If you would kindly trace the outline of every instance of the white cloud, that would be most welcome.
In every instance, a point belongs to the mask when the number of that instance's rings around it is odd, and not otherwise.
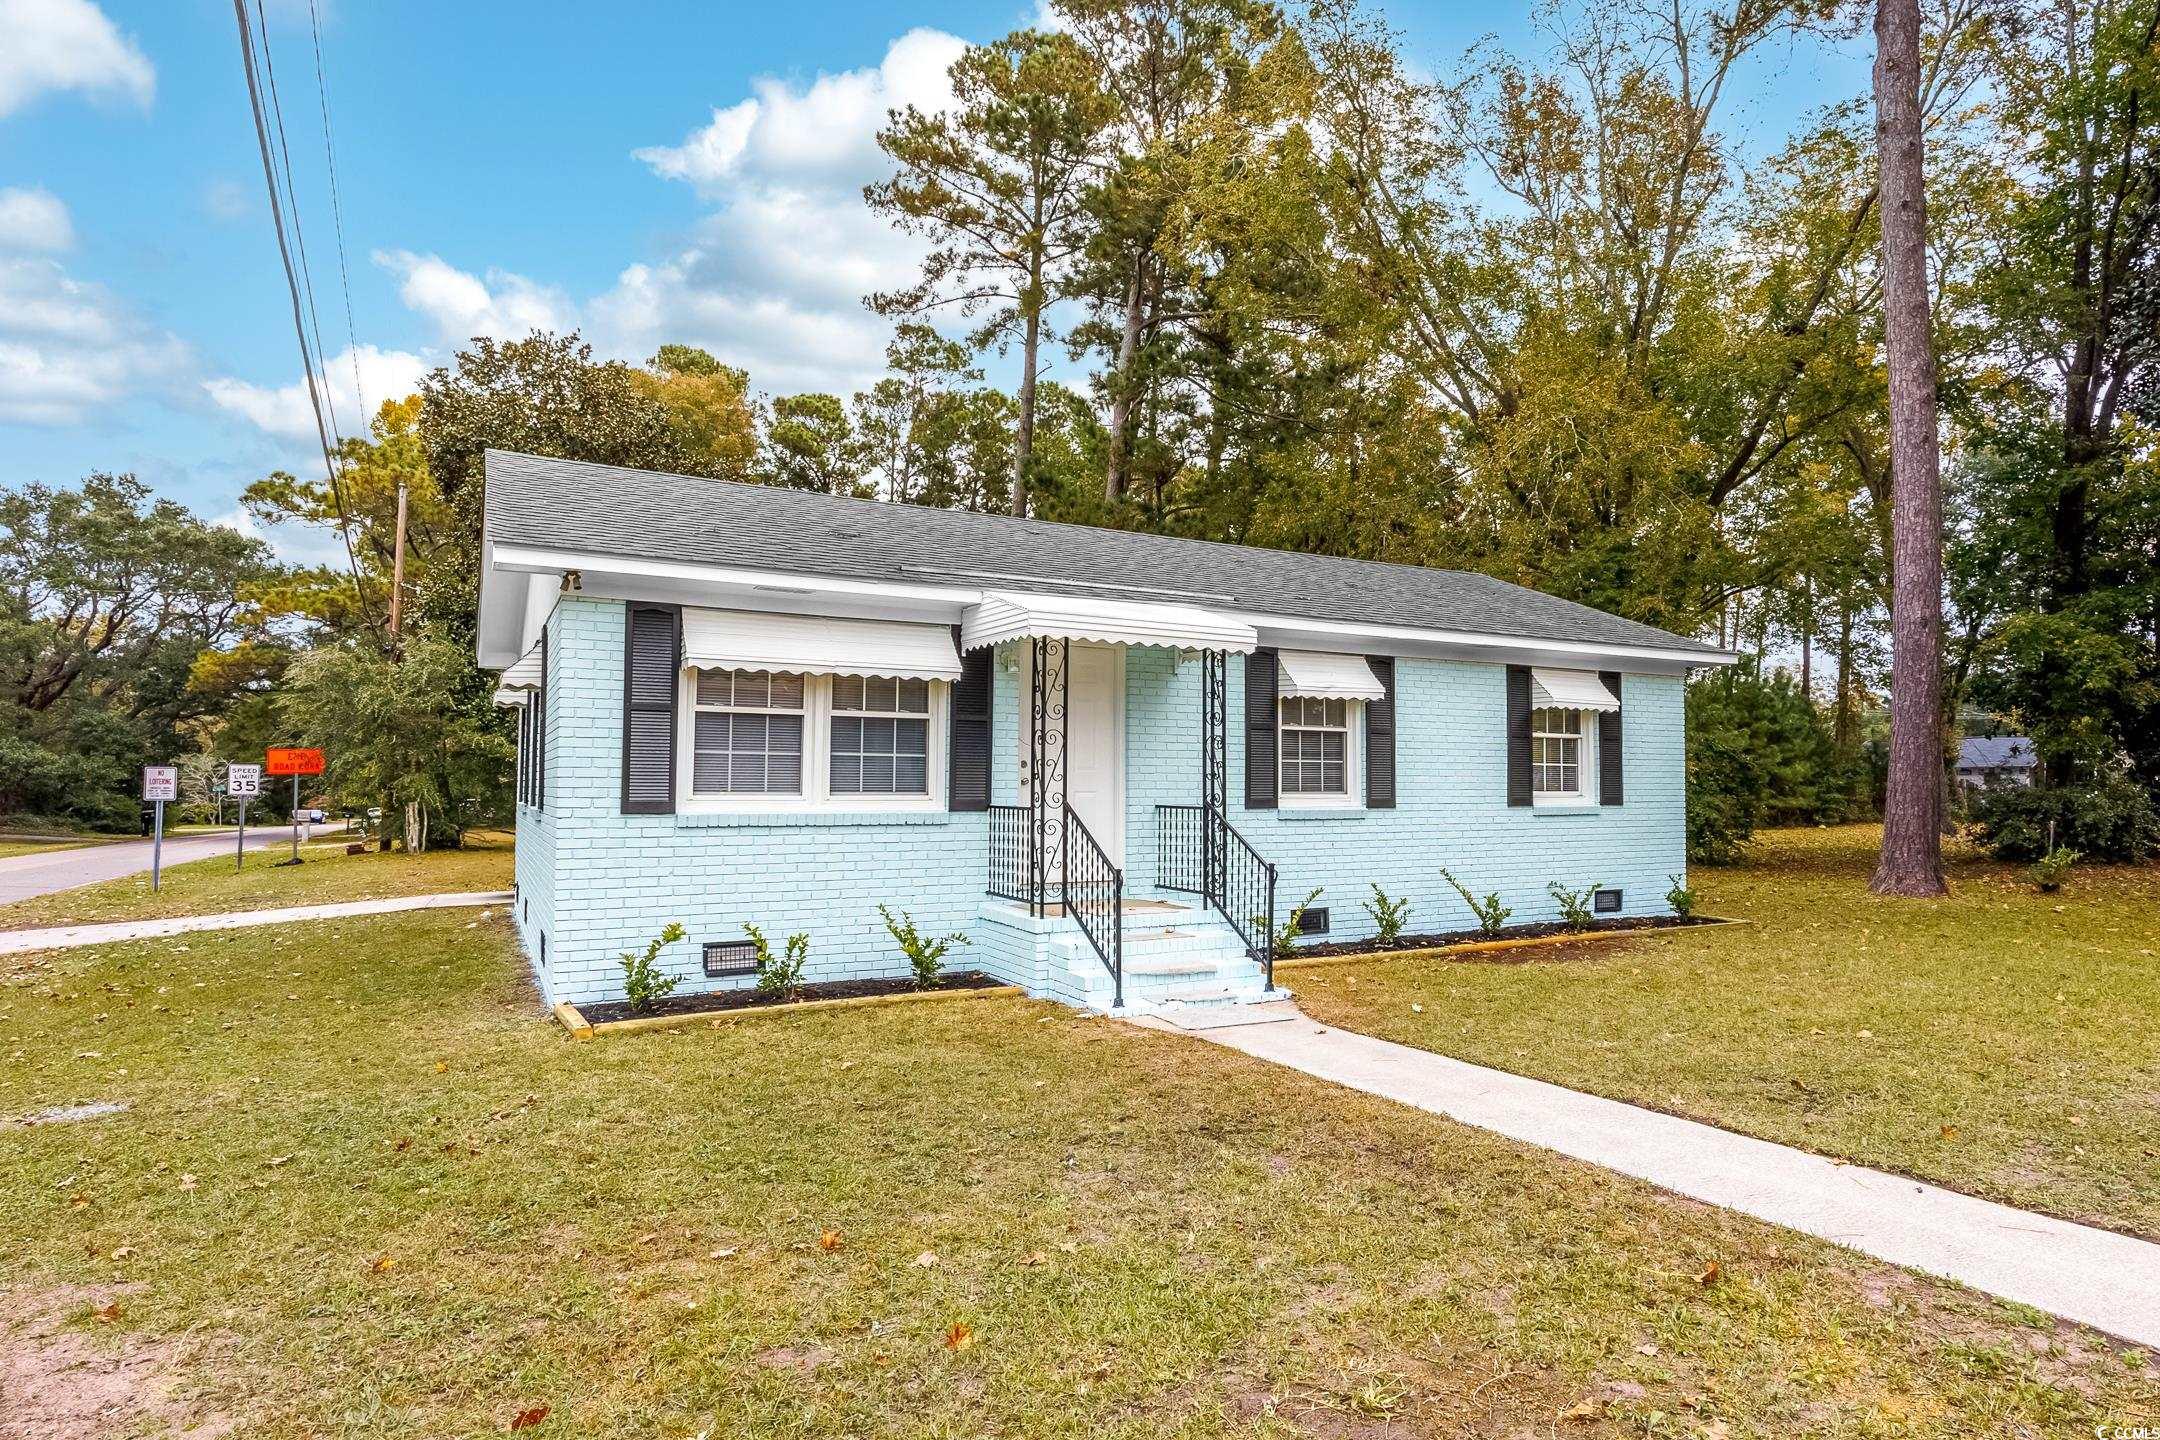
[[[324,363],[318,380],[334,410],[340,430],[348,437],[364,435],[375,410],[386,400],[403,398],[415,392],[430,367],[424,357],[405,351],[385,351],[371,345],[349,347]],[[264,386],[230,377],[219,377],[203,382],[203,390],[217,406],[279,439],[316,445],[319,440],[304,376],[282,385]]]
[[[632,154],[664,178],[685,180],[709,192],[741,178],[776,179],[799,185],[823,180],[859,183],[882,164],[874,137],[890,110],[910,106],[932,112],[952,103],[947,70],[967,47],[961,39],[932,29],[915,29],[893,41],[878,67],[821,75],[805,87],[771,76],[754,81],[753,96],[726,107],[716,107],[708,124],[690,133],[679,146],[641,148]]]
[[[74,278],[53,259],[0,256],[0,420],[56,425],[75,424],[143,387],[170,384],[189,361],[185,343],[134,314],[101,286]]]
[[[67,206],[48,191],[34,187],[0,187],[0,252],[56,252],[73,248],[74,232]]]
[[[253,192],[236,179],[218,178],[207,182],[202,192],[201,203],[206,214],[213,220],[229,223],[244,219],[253,213]]]
[[[560,292],[509,272],[490,269],[483,278],[449,264],[438,256],[401,250],[374,252],[373,261],[398,277],[402,302],[434,324],[442,344],[460,346],[476,336],[520,340],[534,330],[564,331],[576,326],[575,309]]]
[[[661,177],[690,183],[713,205],[687,242],[669,257],[625,268],[614,289],[590,302],[595,342],[617,354],[641,358],[668,340],[702,344],[728,362],[748,368],[757,387],[774,392],[813,389],[847,392],[880,374],[890,325],[862,306],[865,294],[902,285],[915,274],[926,247],[869,211],[861,189],[890,170],[874,139],[890,110],[910,106],[932,113],[953,104],[948,70],[966,43],[943,32],[918,28],[893,41],[878,66],[818,76],[804,84],[769,77],[754,82],[751,97],[713,109],[711,120],[677,145],[640,149],[633,154]]]
[[[91,0],[0,0],[0,107],[1,119],[51,91],[79,91],[98,96],[117,96],[147,107],[155,94],[155,70],[147,58]]]

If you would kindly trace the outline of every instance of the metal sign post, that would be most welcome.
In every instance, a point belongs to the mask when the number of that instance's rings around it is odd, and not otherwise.
[[[266,753],[266,772],[272,776],[287,775],[292,776],[292,801],[293,847],[291,859],[283,864],[302,864],[299,852],[302,828],[300,805],[300,777],[322,775],[326,766],[322,750],[315,748],[285,747],[270,747]]]
[[[178,797],[178,767],[168,766],[144,766],[142,774],[142,798],[153,804],[153,892],[158,891],[161,881],[162,822],[164,803]]]
[[[228,789],[238,802],[238,828],[236,834],[236,871],[243,867],[244,855],[246,813],[248,801],[260,794],[261,766],[235,763],[227,767]]]

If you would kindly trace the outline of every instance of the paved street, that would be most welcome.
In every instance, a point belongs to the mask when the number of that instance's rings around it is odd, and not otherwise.
[[[150,870],[153,842],[144,840],[53,850],[0,859],[0,905]],[[163,863],[167,866],[234,853],[234,830],[166,838]],[[282,826],[260,829],[251,826],[246,840],[249,851],[290,842],[290,828]],[[313,827],[317,836],[342,827],[333,824]]]

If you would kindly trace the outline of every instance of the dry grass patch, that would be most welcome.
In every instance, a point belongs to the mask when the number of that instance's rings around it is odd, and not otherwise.
[[[1879,832],[1872,826],[1770,833],[1746,866],[1695,871],[1703,911],[1757,922],[1512,954],[1510,963],[1378,961],[1295,976],[1304,1008],[1329,1023],[1941,1183],[2026,1207],[2160,1238],[2160,996],[2160,867],[2080,867],[2061,894],[2036,894],[2020,873],[1956,846],[1947,901],[1879,900],[1865,890]]]
[[[126,1101],[124,1114],[12,1132],[0,1154],[0,1243],[14,1287],[136,1288],[116,1329],[152,1344],[216,1333],[218,1346],[169,1356],[177,1393],[211,1396],[245,1437],[489,1434],[544,1408],[535,1436],[718,1436],[1957,1436],[2089,1435],[2092,1423],[2160,1410],[2151,1376],[2100,1341],[1953,1287],[1887,1273],[1828,1246],[1199,1043],[1020,1000],[804,1014],[576,1045],[542,1018],[500,922],[419,912],[274,932],[233,932],[24,958],[0,973],[0,1114],[26,1114],[90,1098]]]
[[[344,841],[302,846],[303,865],[280,865],[291,853],[281,846],[249,851],[237,869],[231,854],[165,867],[158,891],[152,891],[149,872],[0,906],[0,929],[24,929],[206,914],[428,894],[501,890],[511,886],[513,867],[512,838],[508,832],[474,832],[464,848],[409,855],[400,851],[346,855]]]

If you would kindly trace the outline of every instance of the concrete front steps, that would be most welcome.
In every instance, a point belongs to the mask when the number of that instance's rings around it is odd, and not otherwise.
[[[1268,992],[1263,968],[1246,953],[1243,943],[1219,916],[1198,906],[1175,902],[1129,901],[1123,919],[1124,1009],[1114,1010],[1115,987],[1109,968],[1074,921],[1049,936],[1048,957],[1079,1005],[1123,1017],[1152,1016],[1180,1029],[1201,1029],[1280,1021],[1282,1014],[1253,1014],[1251,1006],[1285,997],[1283,991]]]

